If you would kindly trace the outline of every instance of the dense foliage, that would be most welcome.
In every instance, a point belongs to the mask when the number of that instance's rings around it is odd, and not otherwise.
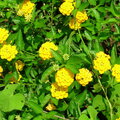
[[[119,120],[120,118],[120,44],[120,0],[0,0],[0,120]]]

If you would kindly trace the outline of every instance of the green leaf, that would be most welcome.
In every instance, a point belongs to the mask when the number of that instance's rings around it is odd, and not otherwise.
[[[87,110],[89,114],[91,119],[89,120],[97,120],[97,112],[94,108],[93,106],[88,106]]]
[[[40,100],[41,106],[42,107],[44,107],[49,101],[51,97],[50,93],[49,95],[48,93],[44,98]]]
[[[93,104],[92,102],[93,107],[97,109],[99,111],[105,110],[106,108],[105,101],[104,103],[104,98],[100,95],[96,95],[93,100]]]
[[[35,114],[39,114],[43,112],[42,108],[40,107],[41,106],[31,101],[29,101],[27,105],[32,109]]]
[[[116,63],[117,53],[116,46],[115,44],[112,48],[111,53],[111,59],[110,60],[112,65],[114,65]]]
[[[81,3],[81,0],[76,0],[76,8],[80,8],[79,7]]]
[[[16,44],[19,49],[20,50],[24,50],[25,43],[24,42],[22,32],[20,29],[18,32],[18,37],[16,41]]]
[[[47,78],[53,71],[54,73],[54,69],[52,65],[51,67],[48,68],[43,72],[40,82],[45,82],[43,81],[47,80]]]
[[[100,19],[100,15],[99,13],[96,9],[92,9],[94,15],[97,21],[101,20]]]
[[[83,113],[79,118],[78,120],[90,120],[87,115]]]
[[[113,15],[117,17],[120,17],[120,12],[117,10],[115,5],[113,1],[111,3],[110,10]]]
[[[4,112],[9,112],[13,110],[21,110],[24,105],[25,99],[23,95],[19,93],[17,94],[13,94],[18,85],[16,84],[12,84],[14,85],[7,85],[4,90],[0,92],[0,110]]]
[[[56,109],[60,111],[64,111],[68,108],[68,104],[65,102],[61,102],[63,103],[59,104],[59,107]]]
[[[87,1],[91,4],[89,5],[94,5],[95,6],[96,4],[96,0],[89,0]]]
[[[90,53],[89,49],[85,43],[84,42],[83,40],[80,46],[89,57],[90,57]]]
[[[94,42],[93,46],[95,51],[95,52],[104,51],[101,45],[100,44],[99,40],[97,38]]]
[[[76,102],[79,104],[80,108],[83,104],[86,98],[87,92],[87,90],[84,90],[82,93],[76,96]]]
[[[78,70],[82,65],[82,61],[80,56],[71,56],[67,62],[65,66],[67,68],[71,71],[76,74],[77,72],[78,74]]]
[[[37,115],[34,119],[33,117],[33,120],[45,120],[42,118],[44,117],[40,115],[38,117]]]
[[[88,2],[84,2],[79,6],[78,10],[81,11],[82,11],[89,6],[89,3]]]
[[[91,41],[92,39],[92,34],[88,31],[86,30],[84,31],[85,37],[88,38],[86,39]]]
[[[58,62],[63,63],[63,57],[56,51],[52,49],[51,48],[51,52],[53,56]]]

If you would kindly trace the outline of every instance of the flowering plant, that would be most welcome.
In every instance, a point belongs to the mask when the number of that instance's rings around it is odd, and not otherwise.
[[[120,16],[119,12],[120,8],[120,4],[118,1],[108,0],[2,0],[0,3],[0,120],[119,120],[120,118],[120,53],[120,46],[119,42],[120,38]]]

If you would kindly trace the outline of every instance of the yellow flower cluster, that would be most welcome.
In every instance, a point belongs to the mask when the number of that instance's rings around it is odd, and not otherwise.
[[[65,68],[62,68],[58,70],[55,76],[55,79],[58,85],[63,87],[67,87],[71,85],[74,80],[74,74],[69,70]]]
[[[33,15],[31,15],[34,8],[35,4],[33,3],[29,0],[24,0],[23,4],[21,5],[23,6],[20,6],[18,11],[17,14],[19,16],[24,16],[26,20],[26,21],[30,21],[30,20],[32,16]]]
[[[72,18],[69,23],[69,27],[72,29],[77,30],[81,28],[80,24],[84,22],[88,19],[88,17],[85,11],[82,12],[78,11],[77,12],[75,18]],[[76,9],[75,5],[76,7],[76,2],[73,0],[62,0],[64,1],[59,8],[59,11],[64,15],[65,15],[69,16],[72,12],[75,8]]]
[[[50,49],[57,50],[58,50],[58,47],[52,42],[47,42],[43,44],[42,45],[39,49],[39,56],[44,60],[46,60],[52,58],[53,56]]]
[[[89,82],[91,82],[93,78],[92,77],[92,73],[88,70],[85,68],[81,68],[80,70],[79,68],[79,73],[76,74],[76,79],[82,86],[86,86]]]
[[[1,49],[0,48],[0,53],[1,59],[8,59],[6,60],[10,61],[15,58],[15,55],[19,52],[16,50],[16,46],[12,46],[9,44],[7,45],[3,45]]]
[[[68,92],[67,94],[68,88],[72,83],[74,80],[74,74],[69,70],[65,68],[60,68],[62,69],[59,69],[55,75],[55,80],[56,82],[51,85],[53,87],[51,89],[52,97],[56,97],[54,98],[59,99],[67,98],[68,96]]]
[[[102,74],[108,70],[112,69],[111,68],[110,61],[109,62],[110,56],[101,51],[97,53],[95,59],[93,61],[94,67],[93,65],[94,69],[98,70],[100,74]]]
[[[56,83],[52,83],[51,88],[51,90],[50,90],[53,98],[54,97],[57,99],[61,99],[69,97],[68,96],[68,88],[67,87],[57,86],[59,85],[55,82]]]
[[[0,68],[0,76],[2,76],[3,69],[1,65]]]
[[[80,24],[84,22],[88,19],[88,17],[85,11],[83,12],[78,11],[76,14],[76,17],[71,19],[69,23],[69,27],[72,29],[76,30],[81,28]]]
[[[24,66],[26,65],[20,60],[17,60],[15,63],[16,68],[18,71],[22,71]]]
[[[119,64],[115,64],[112,69],[112,74],[116,79],[119,83],[120,81],[120,65]]]
[[[46,106],[46,110],[51,111],[56,109],[56,107],[52,104],[48,104],[48,106]]]
[[[7,40],[5,39],[7,39],[9,35],[9,31],[4,28],[0,28],[0,43],[4,43],[3,42]]]
[[[88,17],[86,12],[85,11],[81,12],[79,10],[76,14],[76,20],[78,23],[82,23],[86,21],[87,19],[88,21]]]
[[[74,9],[73,3],[66,1],[64,2],[63,2],[59,8],[59,11],[64,15],[65,15],[69,16]]]

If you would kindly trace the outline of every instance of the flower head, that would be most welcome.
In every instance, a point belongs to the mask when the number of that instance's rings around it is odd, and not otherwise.
[[[69,70],[65,68],[62,68],[58,70],[55,76],[55,79],[56,81],[59,86],[67,87],[71,85],[74,80],[74,74]]]
[[[72,19],[71,19],[69,23],[69,27],[72,29],[77,30],[81,28],[79,21],[78,23],[74,18]]]
[[[81,23],[86,21],[88,18],[87,13],[85,11],[83,12],[78,11],[76,14],[76,18],[77,22]]]
[[[74,9],[74,7],[72,3],[68,2],[63,2],[59,8],[59,11],[64,15],[65,15],[69,16]]]
[[[9,31],[4,28],[0,28],[0,43],[4,43],[3,42],[7,40],[5,39],[7,39],[9,35]]]
[[[56,107],[52,104],[49,103],[47,107],[46,105],[46,110],[51,111],[56,109]]]
[[[80,70],[79,68],[79,73],[76,74],[76,79],[82,86],[86,86],[89,82],[91,82],[93,78],[92,77],[92,73],[88,70],[85,68],[81,68]]]
[[[34,8],[35,4],[33,3],[29,0],[24,0],[23,4],[21,5],[23,6],[20,6],[18,11],[17,14],[19,16],[24,16],[27,21],[31,21],[30,20],[32,16],[31,15]]]
[[[108,70],[112,69],[111,68],[110,61],[109,62],[110,56],[101,51],[98,53],[97,52],[95,59],[93,61],[94,67],[93,65],[94,69],[98,70],[100,74],[102,74]]]
[[[26,65],[20,60],[17,60],[15,63],[16,68],[18,71],[22,71],[24,66]]]
[[[46,60],[52,58],[53,56],[50,49],[57,50],[58,50],[58,47],[52,42],[47,42],[43,44],[42,45],[39,49],[39,56],[44,60]]]
[[[52,85],[51,90],[52,97],[55,97],[57,99],[61,99],[69,97],[68,96],[68,88],[66,87],[67,88],[59,86],[58,85],[55,81],[55,83],[52,83],[51,87]]]
[[[115,64],[112,69],[112,74],[116,79],[119,83],[120,81],[120,65],[119,64]]]
[[[7,45],[2,45],[4,46],[0,49],[0,53],[1,59],[8,59],[6,60],[10,61],[15,58],[15,57],[18,52],[16,49],[16,46],[12,46],[9,44]]]

